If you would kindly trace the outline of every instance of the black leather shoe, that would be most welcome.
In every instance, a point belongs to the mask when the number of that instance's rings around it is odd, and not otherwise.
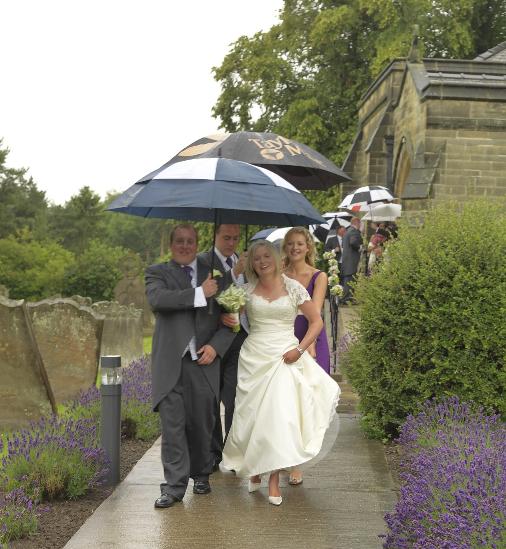
[[[167,508],[175,504],[176,503],[181,501],[181,500],[170,494],[164,493],[166,494],[161,494],[161,496],[156,499],[154,505],[155,508]]]
[[[196,494],[206,494],[211,492],[211,488],[209,482],[210,481],[196,481],[194,482],[193,493]]]

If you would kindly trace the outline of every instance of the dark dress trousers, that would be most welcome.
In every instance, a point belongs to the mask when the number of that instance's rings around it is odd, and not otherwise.
[[[224,406],[225,410],[225,438],[223,435],[221,421],[218,421],[213,436],[213,451],[216,463],[221,461],[221,452],[224,444],[224,440],[230,429],[232,422],[234,410],[237,381],[238,360],[241,347],[248,334],[241,325],[240,331],[236,335],[231,345],[221,360],[220,375],[220,399]],[[232,276],[230,271],[226,271],[219,257],[215,254],[213,268],[219,270],[222,274],[225,289],[233,282]],[[203,259],[206,263],[210,264],[212,255],[211,251],[199,253],[199,258]]]
[[[351,289],[349,284],[353,279],[357,272],[361,254],[360,249],[362,242],[362,237],[360,231],[351,224],[347,229],[343,237],[341,272],[341,276],[344,292],[341,302],[346,303],[351,297]]]
[[[207,307],[194,307],[195,291],[188,276],[177,262],[172,262],[154,265],[146,269],[145,276],[147,298],[156,317],[151,359],[152,379],[152,399],[153,409],[159,412],[162,425],[162,461],[166,483],[162,490],[179,499],[183,498],[190,477],[196,480],[206,480],[212,469],[214,460],[211,451],[212,434],[215,427],[219,398],[220,371],[219,358],[223,356],[235,337],[231,330],[220,324],[221,309],[214,304],[213,313],[209,314],[209,298]],[[193,335],[196,339],[196,351],[207,343],[217,351],[217,357],[211,364],[202,366],[197,364],[186,350]],[[197,263],[197,286],[200,286],[210,272],[209,264],[198,258]],[[218,280],[220,292],[224,287],[224,281]]]

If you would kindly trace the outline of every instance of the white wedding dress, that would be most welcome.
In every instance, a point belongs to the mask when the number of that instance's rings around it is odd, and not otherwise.
[[[250,328],[249,334],[241,348],[238,366],[238,380],[233,421],[223,452],[223,466],[241,476],[252,476],[303,464],[316,457],[321,449],[325,433],[334,415],[340,392],[339,386],[317,363],[306,351],[296,363],[286,364],[282,357],[285,352],[296,347],[299,343],[294,334],[294,322],[300,304],[311,299],[305,288],[299,282],[282,275],[288,294],[272,301],[253,294],[254,286],[250,284],[245,285],[248,296],[246,307]]]

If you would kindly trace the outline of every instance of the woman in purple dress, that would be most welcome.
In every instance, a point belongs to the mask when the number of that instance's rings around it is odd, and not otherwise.
[[[305,287],[320,312],[322,311],[328,284],[327,274],[314,268],[316,251],[313,237],[305,227],[294,227],[287,232],[284,238],[282,248],[284,255],[284,274],[290,278],[295,279]],[[325,326],[315,341],[306,350],[311,354],[326,373],[330,374],[330,353]],[[295,320],[294,331],[297,338],[302,341],[308,329],[308,323],[304,315],[298,315]],[[297,485],[302,483],[302,471],[293,468],[290,473],[289,484]]]

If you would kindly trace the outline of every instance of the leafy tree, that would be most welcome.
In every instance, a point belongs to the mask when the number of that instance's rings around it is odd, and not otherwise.
[[[471,58],[506,39],[506,3],[502,0],[406,0],[285,0],[279,23],[266,32],[260,32],[251,37],[241,36],[233,45],[220,66],[213,69],[215,78],[221,86],[221,92],[212,113],[221,120],[221,127],[228,131],[273,131],[305,143],[341,165],[356,131],[357,108],[360,98],[386,64],[395,58],[408,55],[412,40],[413,25],[418,23],[425,56]],[[321,209],[334,208],[338,193],[337,188],[324,193],[309,193],[310,200]]]
[[[66,202],[64,206],[52,206],[49,212],[49,228],[51,236],[61,242],[64,247],[78,254],[82,253],[86,248],[92,239],[100,237],[103,227],[103,206],[99,195],[91,190],[88,186],[81,188],[78,194],[73,196]]]
[[[65,269],[73,265],[74,257],[72,253],[64,249],[60,244],[50,241],[41,242],[34,240],[28,231],[24,230],[17,237],[11,236],[0,240],[0,283],[6,286],[9,290],[9,296],[13,299],[23,299],[36,301],[62,292]]]
[[[100,239],[112,247],[120,247],[129,249],[135,252],[143,259],[145,264],[151,264],[161,254],[162,238],[166,233],[168,224],[167,220],[159,219],[148,219],[130,215],[119,214],[112,212],[105,212],[103,220],[104,222],[104,228]],[[109,193],[106,198],[103,207],[106,208],[119,194]]]
[[[26,169],[15,169],[6,167],[6,161],[9,150],[2,147],[2,142],[0,139],[0,239],[14,234],[19,230],[25,228],[41,237],[44,231],[47,207],[45,192],[38,190],[32,178],[26,179]]]
[[[92,298],[93,301],[112,300],[114,296],[114,288],[122,275],[120,263],[127,253],[124,249],[117,247],[111,247],[98,240],[92,240],[86,250],[78,256],[76,262],[65,271],[65,281],[63,287],[63,293],[68,296],[79,295]]]

